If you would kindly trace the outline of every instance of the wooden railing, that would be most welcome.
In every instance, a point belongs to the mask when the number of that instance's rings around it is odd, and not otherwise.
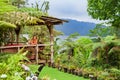
[[[2,53],[8,51],[6,50],[10,51],[8,50],[15,50],[16,53],[17,52],[22,48],[25,47],[23,48],[27,48],[34,47],[35,49],[36,61],[37,65],[39,61],[38,62],[38,57],[39,47],[44,47],[42,46],[46,47],[44,46],[50,46],[50,44],[42,44],[32,45],[28,44],[24,45],[23,44],[21,45],[17,45],[11,46],[13,45],[7,46],[1,46],[0,49],[1,54]],[[14,52],[14,51],[13,51],[13,52]]]

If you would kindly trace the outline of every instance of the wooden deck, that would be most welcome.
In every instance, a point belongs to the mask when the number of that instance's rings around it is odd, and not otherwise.
[[[32,62],[34,61],[36,63],[39,64],[39,63],[47,63],[50,62],[50,58],[48,59],[46,58],[43,59],[43,58],[40,58],[40,52],[43,51],[44,49],[41,48],[46,46],[50,46],[50,44],[37,44],[37,45],[30,45],[31,44],[23,45],[22,43],[21,45],[14,45],[14,46],[10,45],[9,46],[2,46],[0,47],[0,51],[2,53],[4,52],[5,53],[9,52],[9,53],[17,53],[19,50],[24,47],[24,50],[29,52],[28,54],[31,54],[30,56],[27,56],[29,60]],[[52,56],[50,54],[44,55],[43,55],[48,57]],[[30,52],[32,52],[30,53]]]

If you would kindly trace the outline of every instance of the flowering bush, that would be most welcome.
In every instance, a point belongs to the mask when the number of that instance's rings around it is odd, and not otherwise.
[[[0,79],[1,79],[5,80],[3,79],[8,80],[25,80],[25,78],[28,74],[28,72],[24,72],[26,71],[21,67],[21,64],[24,63],[20,61],[24,59],[26,60],[28,59],[24,56],[28,53],[26,52],[25,52],[22,54],[21,55],[22,51],[21,49],[17,54],[13,54],[9,56],[7,57],[9,58],[2,58],[5,60],[2,60],[1,64],[0,62]]]

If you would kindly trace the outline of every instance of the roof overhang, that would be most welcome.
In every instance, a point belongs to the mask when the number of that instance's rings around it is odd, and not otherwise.
[[[42,16],[39,18],[45,22],[42,24],[47,25],[56,25],[63,24],[65,22],[69,22],[67,20],[63,20],[58,18],[45,16]]]

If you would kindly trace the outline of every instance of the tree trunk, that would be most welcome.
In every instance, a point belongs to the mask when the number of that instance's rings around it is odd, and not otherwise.
[[[112,49],[113,46],[109,45],[105,47],[105,52],[106,60],[106,64],[109,64],[109,60],[108,56],[109,56],[108,52]]]
[[[19,40],[19,36],[21,28],[21,26],[17,26],[17,28],[15,29],[16,37],[16,41],[18,45]]]
[[[13,43],[11,42],[14,42],[14,35],[12,30],[10,33],[10,41],[12,45]]]
[[[16,37],[17,37],[16,40],[17,44],[19,44],[19,34],[17,34]]]

